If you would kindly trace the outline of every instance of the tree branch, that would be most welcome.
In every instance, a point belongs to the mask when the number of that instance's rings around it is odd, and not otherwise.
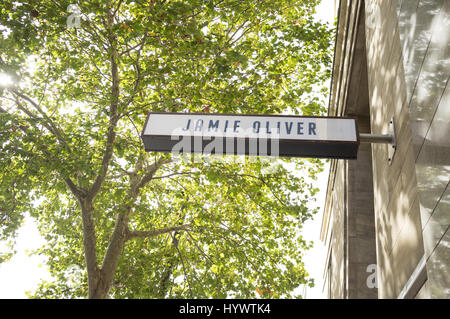
[[[160,179],[169,178],[173,176],[182,175],[197,175],[200,173],[196,172],[178,172],[176,173],[172,173],[167,175],[154,177],[152,178],[153,180]]]
[[[157,229],[153,230],[145,231],[129,231],[128,234],[127,239],[142,238],[150,238],[169,233],[179,231],[186,231],[190,230],[191,225],[189,224],[183,224],[185,225],[174,226]]]
[[[183,257],[180,250],[179,249],[178,245],[174,247],[176,248],[176,249],[180,258],[182,265],[183,272],[186,279],[186,282],[188,283],[189,291],[192,298],[192,290],[190,280],[188,275],[186,271],[185,264],[183,258]]]
[[[259,177],[249,174],[223,174],[226,176],[232,176],[249,177],[258,180],[264,185],[268,188],[277,201],[285,207],[288,208],[288,207],[279,197],[272,189],[267,183],[268,182],[264,181],[261,177]]]
[[[138,184],[137,183],[136,189],[137,191],[143,187],[147,184],[152,180],[154,175],[161,166],[167,163],[171,162],[171,159],[164,158],[160,158],[159,160],[149,167],[144,175]]]
[[[38,104],[29,97],[15,89],[10,89],[16,98],[15,102],[18,108],[21,110],[31,118],[36,119],[38,118],[35,115],[35,114],[24,107],[22,103],[18,99],[19,97],[24,100],[30,103],[42,116],[45,121],[42,121],[42,125],[51,133],[56,137],[58,141],[62,146],[66,147],[69,152],[71,152],[70,146],[68,144],[60,130],[53,122],[50,118]]]
[[[58,161],[48,150],[40,141],[36,139],[36,134],[29,132],[28,126],[20,125],[18,122],[18,126],[30,139],[34,141],[34,145],[42,152],[48,161],[52,160],[53,161]],[[78,187],[72,180],[72,179],[64,174],[64,170],[60,170],[56,169],[55,171],[60,175],[62,179],[77,199],[80,199],[84,194],[83,190]],[[27,112],[30,112],[24,108],[20,103],[21,102],[17,101],[13,101],[17,103],[18,107],[23,110],[26,114],[30,116]],[[8,111],[0,107],[0,112],[10,114]],[[31,117],[34,118],[36,117]]]
[[[97,176],[94,181],[91,188],[88,192],[88,198],[92,200],[96,197],[105,179],[113,153],[113,149],[116,136],[116,127],[119,119],[118,112],[120,89],[120,83],[118,65],[118,53],[115,47],[116,41],[116,36],[112,33],[113,23],[111,15],[109,13],[108,18],[107,28],[109,32],[109,36],[111,55],[110,54],[111,71],[112,85],[111,90],[110,119],[107,135],[107,139],[100,169]]]
[[[207,260],[212,264],[214,264],[214,263],[208,255],[198,246],[197,241],[198,240],[195,240],[189,231],[187,233],[190,238],[191,238],[191,242],[204,257]]]

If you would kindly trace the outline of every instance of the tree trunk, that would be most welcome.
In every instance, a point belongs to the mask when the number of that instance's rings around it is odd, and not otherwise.
[[[105,279],[104,273],[100,271],[96,283],[95,287],[91,290],[90,288],[89,291],[89,299],[107,299],[109,290],[111,286],[110,284],[109,286]]]
[[[111,287],[113,283],[114,275],[117,268],[120,255],[124,248],[126,242],[128,238],[128,231],[127,233],[129,216],[126,214],[121,213],[117,215],[116,222],[113,233],[110,238],[108,247],[105,256],[103,260],[102,267],[100,273],[100,279],[96,293],[97,298],[106,298]]]
[[[84,198],[80,198],[79,201],[82,213],[83,233],[83,242],[86,264],[88,279],[88,297],[93,298],[97,286],[101,276],[100,271],[98,267],[98,263],[96,249],[96,242],[95,227],[93,217],[93,209],[92,202]]]

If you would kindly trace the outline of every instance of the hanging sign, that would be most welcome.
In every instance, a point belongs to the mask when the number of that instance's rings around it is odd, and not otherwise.
[[[240,155],[263,156],[328,158],[349,159],[356,159],[359,143],[356,120],[351,118],[294,116],[276,115],[215,114],[185,113],[155,113],[151,112],[148,116],[142,134],[142,138],[146,151],[157,152],[188,153],[216,154],[221,155]]]

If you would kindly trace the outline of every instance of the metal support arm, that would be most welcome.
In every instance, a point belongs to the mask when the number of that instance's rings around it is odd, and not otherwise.
[[[389,124],[389,134],[382,135],[378,134],[374,134],[360,133],[359,138],[361,143],[369,143],[388,144],[388,160],[391,165],[395,152],[397,148],[397,141],[395,123],[393,117]]]
[[[360,133],[360,142],[363,143],[373,143],[390,144],[394,144],[396,138],[392,135],[369,134],[365,133]]]

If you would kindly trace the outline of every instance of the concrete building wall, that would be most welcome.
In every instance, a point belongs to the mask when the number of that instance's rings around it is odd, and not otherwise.
[[[357,118],[361,133],[387,134],[392,117],[396,125],[397,147],[392,161],[388,160],[390,146],[381,144],[361,145],[357,161],[334,160],[331,164],[321,235],[329,247],[326,274],[330,298],[450,298],[450,84],[450,0],[340,0],[338,27],[329,110],[329,116],[352,116]],[[363,280],[370,275],[365,267],[371,263],[377,263],[378,289],[369,289]]]
[[[449,83],[450,69],[450,1],[446,0],[397,0],[397,10],[400,40],[403,52],[402,60],[405,71],[407,98],[407,103],[411,116],[413,154],[417,176],[421,217],[425,249],[425,258],[428,281],[417,297],[450,298],[450,230],[450,189],[449,185],[450,175],[450,87]]]
[[[346,246],[347,278],[347,287],[345,297],[351,299],[366,298],[377,298],[377,289],[373,286],[367,284],[369,267],[376,264],[376,246],[375,225],[373,199],[372,162],[371,164],[372,155],[370,145],[362,145],[358,151],[358,161],[348,161],[346,173],[348,178],[346,226],[347,236]]]
[[[397,298],[405,286],[424,254],[422,231],[415,165],[415,161],[404,71],[397,16],[397,1],[365,0],[366,17],[366,39],[371,128],[373,134],[388,134],[389,122],[393,117],[396,126],[397,142],[397,149],[391,164],[388,160],[388,149],[389,145],[377,144],[372,145],[374,185],[374,204],[376,220],[379,298]]]
[[[323,240],[327,242],[329,247],[327,267],[326,271],[328,294],[329,298],[377,298],[377,288],[367,284],[369,266],[376,264],[375,224],[373,204],[372,153],[370,145],[361,145],[358,154],[358,160],[351,161],[337,160],[332,161],[328,186],[328,191],[322,230]],[[337,45],[334,68],[333,88],[330,100],[329,116],[351,116],[357,118],[360,131],[365,132],[370,132],[369,106],[368,93],[367,68],[365,45],[364,18],[362,7],[363,1],[348,1],[346,10],[340,10],[339,27],[342,32],[338,32]]]
[[[332,160],[321,237],[328,244],[329,252],[326,273],[331,298],[407,298],[450,297],[450,186],[450,87],[448,83],[450,74],[450,0],[340,0],[338,27],[329,110],[329,116],[355,116],[360,126],[360,133],[387,134],[392,117],[396,125],[397,147],[393,160],[389,161],[389,145],[377,144],[361,145],[358,161]],[[369,290],[363,282],[370,274],[363,268],[371,262],[377,263],[378,289]]]
[[[332,222],[333,224],[333,232],[330,238],[331,255],[330,256],[331,259],[329,272],[331,276],[330,279],[330,288],[331,298],[336,299],[340,299],[344,298],[345,288],[344,284],[345,282],[345,261],[343,257],[345,253],[344,249],[345,235],[344,224],[345,226],[344,213],[345,206],[344,205],[345,197],[344,199],[345,188],[344,161],[337,163],[337,173],[334,182],[332,193],[332,199],[334,203],[333,218]]]

